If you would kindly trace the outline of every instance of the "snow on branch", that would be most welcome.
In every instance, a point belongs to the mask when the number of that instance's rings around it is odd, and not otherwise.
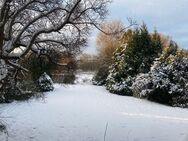
[[[19,65],[15,63],[13,63],[12,59],[20,59],[24,57],[31,52],[37,53],[40,48],[45,48],[45,46],[49,46],[52,48],[58,45],[59,50],[66,49],[77,52],[82,47],[86,45],[89,32],[92,27],[98,27],[99,23],[103,20],[107,12],[107,6],[110,0],[67,0],[64,1],[60,0],[27,0],[23,1],[17,0],[5,0],[0,6],[0,55],[0,59],[5,59],[8,64],[15,68],[27,71],[29,71]],[[19,53],[16,51],[19,50]]]

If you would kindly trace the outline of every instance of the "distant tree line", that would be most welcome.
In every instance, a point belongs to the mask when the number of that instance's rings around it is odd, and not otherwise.
[[[83,71],[96,71],[98,69],[99,65],[98,56],[91,54],[84,53],[80,55],[77,60],[77,69]]]

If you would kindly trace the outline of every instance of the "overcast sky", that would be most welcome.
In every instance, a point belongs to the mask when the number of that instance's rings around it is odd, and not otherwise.
[[[159,32],[169,36],[178,43],[180,47],[188,49],[188,0],[114,0],[112,1],[114,2],[109,5],[109,14],[107,18],[107,20],[120,20],[125,24],[123,25],[127,25],[127,18],[131,18],[139,23],[145,22],[147,24],[149,31],[153,31],[155,27]],[[94,53],[96,52],[95,43],[96,31],[90,36],[89,46],[86,50],[86,52],[90,53]]]

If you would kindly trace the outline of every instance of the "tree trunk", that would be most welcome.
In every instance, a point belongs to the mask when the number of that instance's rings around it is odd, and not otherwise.
[[[2,54],[3,44],[3,36],[4,38],[3,34],[3,31],[0,27],[0,60],[2,58]]]

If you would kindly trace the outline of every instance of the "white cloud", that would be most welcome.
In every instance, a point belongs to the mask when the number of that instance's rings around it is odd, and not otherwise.
[[[112,19],[120,19],[124,22],[126,23],[126,18],[129,17],[133,18],[133,19],[138,21],[140,23],[144,21],[148,26],[150,30],[152,29],[153,31],[154,27],[157,27],[158,31],[161,32],[166,33],[173,37],[174,40],[178,41],[178,42],[181,46],[185,48],[187,47],[188,49],[188,38],[187,41],[185,35],[186,36],[188,32],[188,24],[187,26],[188,21],[187,10],[188,4],[188,0],[137,0],[114,0],[110,7],[110,14],[109,18]],[[184,33],[185,36],[183,36]],[[180,37],[178,36],[181,35]]]

